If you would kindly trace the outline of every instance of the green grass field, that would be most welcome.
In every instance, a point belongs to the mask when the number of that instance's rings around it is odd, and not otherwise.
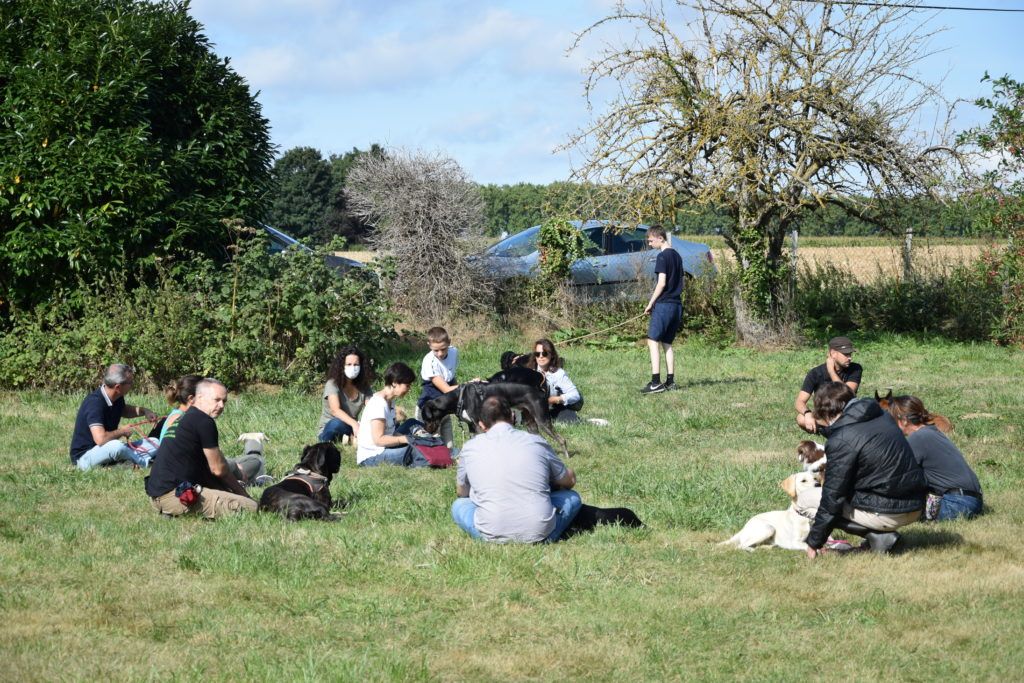
[[[451,522],[448,510],[454,495],[454,471],[356,470],[350,447],[332,493],[352,501],[345,518],[336,524],[286,522],[266,514],[210,522],[197,519],[162,520],[153,512],[142,490],[142,473],[121,468],[80,474],[68,464],[67,445],[79,397],[38,393],[0,394],[0,644],[5,680],[197,680],[602,680],[613,681],[694,679],[912,681],[941,680],[1020,680],[1024,675],[1024,547],[1019,538],[1024,516],[1020,351],[889,337],[859,343],[866,395],[877,389],[915,393],[956,424],[954,438],[981,477],[989,513],[977,521],[907,527],[905,553],[887,558],[865,554],[809,560],[801,553],[772,549],[748,553],[716,547],[754,514],[787,505],[776,483],[796,469],[792,400],[805,371],[823,355],[818,349],[768,352],[712,348],[694,340],[678,347],[680,392],[642,397],[637,391],[648,377],[647,350],[563,349],[569,372],[587,397],[585,415],[610,419],[611,427],[565,427],[584,502],[633,507],[649,526],[640,532],[608,528],[552,546],[490,546],[468,539]],[[302,445],[313,440],[319,408],[317,396],[247,392],[232,398],[218,425],[229,456],[240,452],[232,438],[244,430],[270,433],[268,464],[278,476],[295,463]],[[490,374],[507,342],[463,346],[461,378]],[[159,395],[134,396],[134,401],[163,410]],[[415,363],[423,352],[410,350],[393,358]]]

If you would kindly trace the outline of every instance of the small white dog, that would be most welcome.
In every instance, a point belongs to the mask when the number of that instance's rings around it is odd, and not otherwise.
[[[728,545],[752,552],[756,546],[769,543],[788,550],[803,550],[807,548],[805,540],[820,503],[821,491],[818,477],[813,473],[804,471],[794,474],[779,483],[790,497],[793,503],[785,510],[773,511],[759,514],[750,519],[739,532],[719,545]]]

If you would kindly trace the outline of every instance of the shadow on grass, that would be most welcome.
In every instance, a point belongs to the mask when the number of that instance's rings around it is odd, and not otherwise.
[[[681,389],[708,386],[741,384],[746,383],[755,383],[756,379],[745,377],[734,377],[732,378],[710,379],[691,380],[684,382],[677,383],[677,386]]]
[[[964,543],[964,539],[960,534],[938,528],[921,528],[903,534],[902,544],[904,552],[935,547],[944,547],[960,545]]]

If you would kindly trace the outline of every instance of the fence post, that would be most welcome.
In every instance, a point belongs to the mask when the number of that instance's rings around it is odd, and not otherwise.
[[[909,224],[905,231],[903,250],[903,280],[909,280],[912,276],[912,254],[913,226]]]
[[[790,286],[790,299],[791,303],[795,299],[797,284],[797,277],[799,264],[798,255],[798,230],[794,229],[791,233],[791,263]]]

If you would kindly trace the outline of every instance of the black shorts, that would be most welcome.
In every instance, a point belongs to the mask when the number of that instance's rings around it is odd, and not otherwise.
[[[648,338],[654,341],[670,344],[673,342],[681,323],[682,311],[682,306],[680,302],[657,302],[651,312],[648,334]]]

